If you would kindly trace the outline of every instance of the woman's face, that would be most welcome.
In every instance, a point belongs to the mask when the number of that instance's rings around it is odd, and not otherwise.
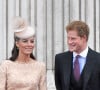
[[[32,35],[32,37],[25,39],[21,39],[18,41],[16,41],[16,46],[17,46],[19,50],[19,54],[20,53],[27,55],[32,53],[33,52],[34,44],[34,37]]]

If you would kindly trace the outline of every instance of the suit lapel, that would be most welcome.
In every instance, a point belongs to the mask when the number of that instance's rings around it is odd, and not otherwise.
[[[84,81],[83,90],[85,90],[85,88],[91,75],[92,71],[94,67],[94,60],[95,62],[94,54],[91,52],[93,52],[90,48],[86,59],[86,63],[84,69]]]
[[[68,88],[70,80],[71,69],[72,65],[71,67],[72,63],[72,58],[73,54],[70,52],[69,51],[67,55],[67,52],[65,56],[64,55],[64,60],[63,71],[64,79],[64,83],[66,87],[67,88]]]

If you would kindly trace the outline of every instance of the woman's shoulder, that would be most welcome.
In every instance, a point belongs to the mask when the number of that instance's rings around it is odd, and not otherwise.
[[[40,61],[36,60],[36,63],[40,65],[44,65],[46,64],[42,61]]]
[[[41,67],[45,67],[46,66],[44,62],[42,61],[40,61],[36,60],[35,62],[37,66]]]
[[[11,64],[13,62],[10,60],[2,60],[0,64],[0,65],[4,65],[3,66]]]
[[[13,61],[8,60],[3,60],[2,62],[1,60],[0,67],[0,71],[5,72],[6,72],[6,71],[10,65],[11,67],[12,65],[11,66],[12,62]]]
[[[40,72],[41,70],[41,74],[47,73],[46,72],[46,64],[42,61],[36,61],[37,65],[36,66],[39,70]]]

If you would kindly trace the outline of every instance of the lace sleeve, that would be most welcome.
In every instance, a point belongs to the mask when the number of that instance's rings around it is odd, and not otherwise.
[[[47,90],[47,89],[46,76],[46,68],[44,64],[43,65],[41,68],[41,75],[39,85],[39,90]]]
[[[6,90],[6,66],[3,62],[1,65],[0,63],[0,90]]]

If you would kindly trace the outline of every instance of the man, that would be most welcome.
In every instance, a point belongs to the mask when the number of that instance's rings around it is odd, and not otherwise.
[[[73,21],[66,27],[67,35],[67,42],[69,47],[69,51],[62,53],[56,55],[55,60],[55,81],[56,89],[59,90],[100,90],[100,54],[88,47],[87,44],[89,33],[89,29],[88,25],[84,22],[80,21]]]

